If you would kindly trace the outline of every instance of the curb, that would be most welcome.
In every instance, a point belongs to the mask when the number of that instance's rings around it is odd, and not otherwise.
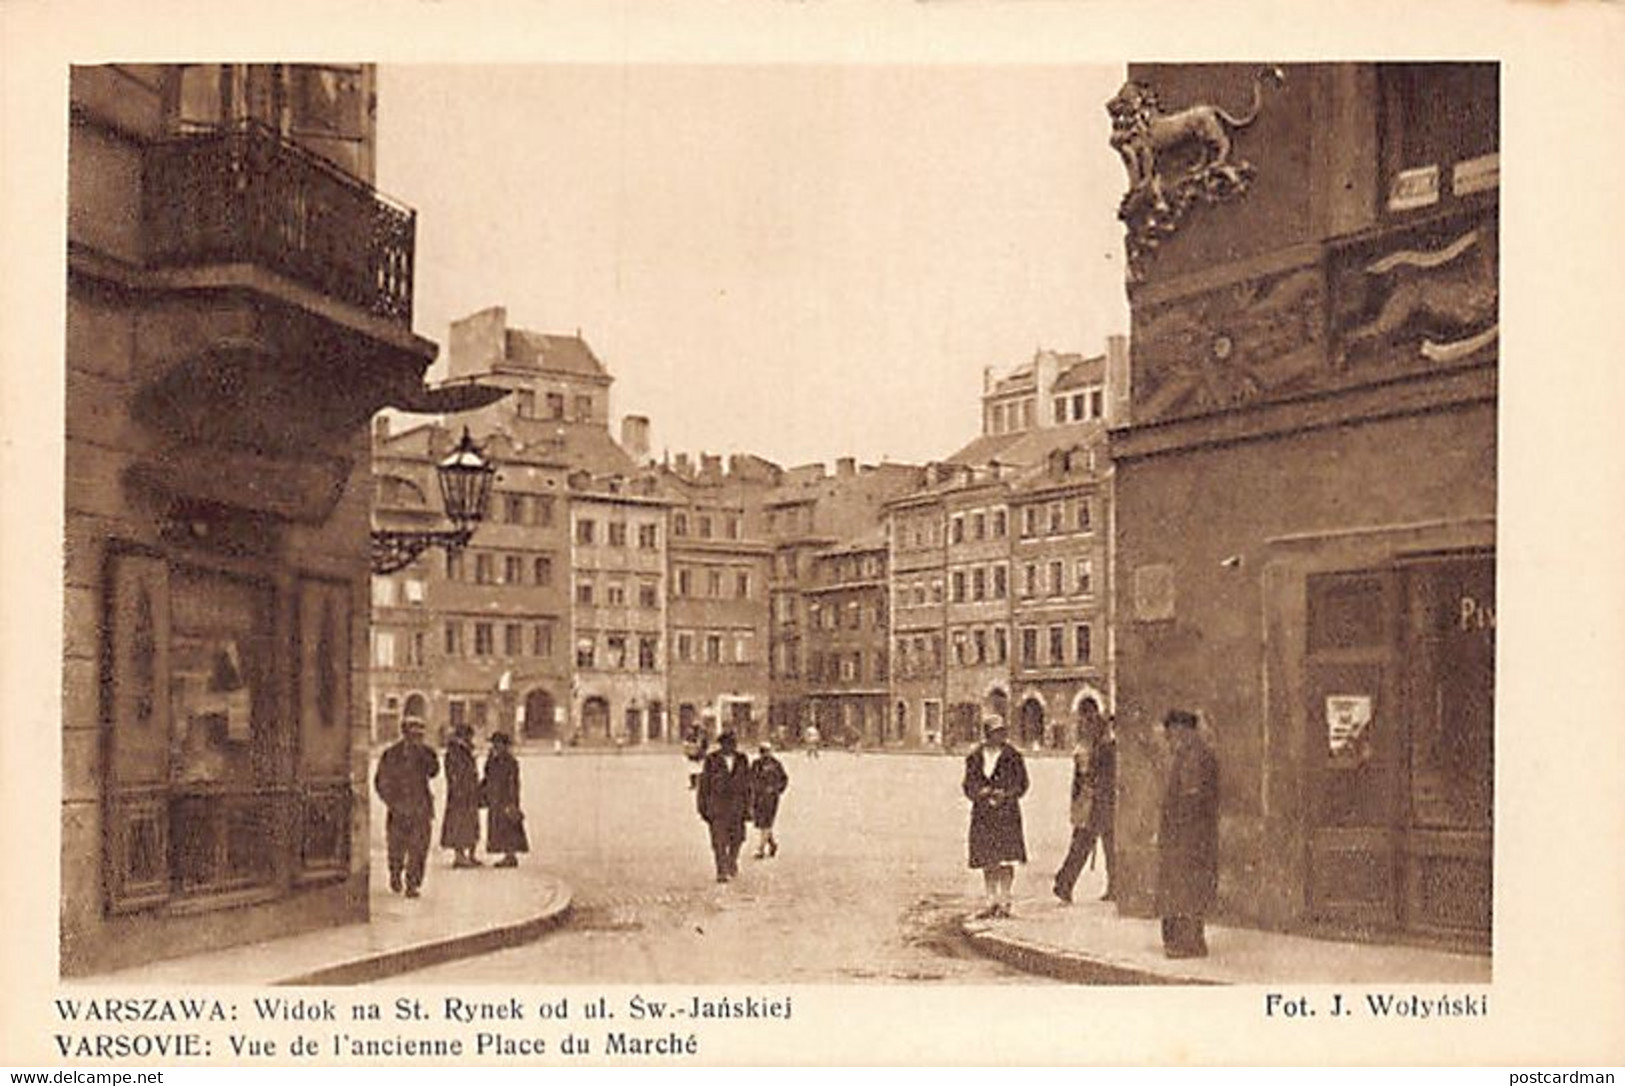
[[[1094,985],[1143,986],[1212,986],[1222,983],[1209,979],[1153,969],[1129,962],[1088,955],[1022,939],[1008,934],[995,934],[985,925],[967,918],[960,925],[961,934],[978,953],[1022,971],[1073,983]]]
[[[551,905],[541,914],[515,923],[419,944],[390,950],[270,982],[273,986],[327,986],[363,984],[453,961],[516,947],[535,940],[565,923],[573,909],[572,891],[564,886]]]

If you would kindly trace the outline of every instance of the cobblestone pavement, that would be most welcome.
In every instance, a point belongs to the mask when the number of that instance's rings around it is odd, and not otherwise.
[[[792,778],[775,830],[782,848],[776,858],[754,861],[754,828],[741,859],[741,878],[725,886],[715,883],[707,839],[687,784],[691,764],[674,754],[526,755],[521,761],[531,852],[523,862],[543,865],[573,886],[575,909],[570,925],[532,945],[421,971],[403,979],[444,984],[522,981],[526,983],[1047,983],[981,957],[964,946],[957,923],[980,895],[980,875],[964,866],[967,806],[959,791],[961,760],[944,756],[827,753],[815,761],[793,751],[781,756]],[[1066,759],[1029,758],[1033,789],[1024,805],[1029,853],[1037,861],[1018,875],[1016,899],[1042,900],[1067,838],[1066,801],[1070,764]],[[499,894],[504,871],[437,871],[437,877],[486,879]]]

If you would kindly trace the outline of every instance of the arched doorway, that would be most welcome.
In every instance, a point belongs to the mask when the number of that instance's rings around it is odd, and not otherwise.
[[[894,740],[899,743],[907,742],[908,735],[908,707],[906,701],[898,700],[895,705],[895,729]]]
[[[428,718],[427,700],[422,694],[413,692],[405,698],[402,710],[402,718],[427,722]]]
[[[594,696],[586,699],[582,708],[581,726],[582,740],[588,742],[607,742],[609,738],[609,728],[610,718],[608,701],[602,697]]]
[[[624,714],[624,738],[627,743],[638,744],[642,742],[644,734],[643,711],[639,706],[633,704],[626,707]]]
[[[1035,697],[1029,697],[1021,706],[1018,729],[1018,740],[1022,746],[1037,746],[1042,744],[1045,713],[1042,701]]]
[[[523,733],[526,738],[548,740],[557,737],[554,699],[550,693],[543,689],[535,689],[527,695],[524,704],[524,720]]]
[[[659,701],[651,701],[648,710],[648,736],[651,741],[660,741],[664,736],[664,704]]]

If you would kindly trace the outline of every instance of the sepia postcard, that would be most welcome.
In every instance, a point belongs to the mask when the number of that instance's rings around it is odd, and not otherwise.
[[[1625,1062],[1619,714],[1616,407],[1621,157],[1609,138],[1623,25],[1605,7],[1365,4],[1287,21],[1282,6],[953,3],[540,3],[231,6],[204,26],[198,5],[15,4],[0,12],[5,138],[4,637],[7,975],[0,1030],[6,1060],[38,1067],[1472,1064],[1550,1068]]]

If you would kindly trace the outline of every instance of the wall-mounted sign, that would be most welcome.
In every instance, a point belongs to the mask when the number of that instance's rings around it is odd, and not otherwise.
[[[1391,182],[1388,201],[1389,211],[1400,211],[1426,207],[1437,203],[1440,195],[1440,170],[1438,164],[1405,170],[1396,174]]]
[[[1134,614],[1137,621],[1147,622],[1172,620],[1175,614],[1175,595],[1173,567],[1167,564],[1154,564],[1139,567],[1134,570]]]
[[[1369,733],[1372,720],[1372,698],[1368,695],[1328,695],[1326,699],[1326,725],[1329,751],[1333,756],[1361,751],[1369,741]]]

